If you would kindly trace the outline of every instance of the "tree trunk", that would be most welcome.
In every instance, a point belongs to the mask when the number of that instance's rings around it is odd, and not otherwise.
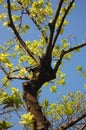
[[[24,95],[23,95],[26,105],[27,108],[29,112],[31,112],[32,115],[34,115],[34,120],[35,120],[34,124],[34,128],[31,130],[48,130],[48,129],[50,125],[50,123],[45,116],[46,115],[43,115],[42,111],[37,99],[37,93],[40,88],[41,88],[44,83],[51,80],[56,78],[56,76],[53,69],[51,67],[49,63],[50,62],[44,62],[42,61],[41,65],[37,68],[35,68],[31,71],[33,71],[33,76],[32,80],[28,81],[30,82],[25,82],[23,83],[23,87]],[[49,64],[46,64],[47,63]]]
[[[23,85],[24,95],[23,96],[25,100],[25,101],[28,111],[30,111],[33,116],[34,114],[34,121],[35,119],[33,126],[35,126],[31,129],[34,130],[48,130],[49,124],[49,122],[43,114],[40,106],[39,105],[38,100],[37,102],[37,98],[36,94],[37,96],[35,89],[33,89],[36,85],[36,83],[32,83],[31,81],[29,82],[24,82]]]

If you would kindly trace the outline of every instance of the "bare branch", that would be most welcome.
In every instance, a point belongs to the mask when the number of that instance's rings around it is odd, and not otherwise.
[[[67,15],[73,4],[75,0],[72,0],[69,5],[65,11],[65,12],[61,20],[61,22],[57,30],[57,32],[54,38],[52,45],[52,49],[53,49],[57,39],[59,35],[64,21]]]
[[[50,30],[50,34],[49,38],[48,45],[46,52],[47,53],[45,54],[50,56],[51,54],[52,42],[55,28],[55,25],[59,15],[62,5],[64,1],[65,0],[60,0],[58,6],[54,17],[52,22],[50,23],[49,24]]]
[[[64,56],[65,55],[78,49],[82,48],[82,47],[86,46],[86,42],[84,43],[79,45],[71,48],[67,50],[62,50],[61,55],[60,53],[60,57],[55,66],[54,71],[56,73],[61,63]]]
[[[8,8],[8,13],[10,22],[9,25],[11,27],[14,32],[14,33],[16,36],[19,42],[20,43],[18,43],[21,48],[22,48],[24,52],[28,54],[39,64],[40,64],[40,58],[36,56],[33,52],[30,51],[28,47],[27,47],[25,43],[20,36],[14,24],[11,13],[10,0],[7,0]]]
[[[77,117],[75,118],[73,118],[69,121],[58,128],[56,129],[59,130],[65,130],[70,127],[73,126],[73,125],[86,117],[86,112],[84,113],[83,113]]]

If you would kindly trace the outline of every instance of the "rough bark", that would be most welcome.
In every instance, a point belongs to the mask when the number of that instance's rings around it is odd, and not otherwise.
[[[40,66],[36,68],[35,68],[31,71],[33,71],[33,76],[32,80],[28,81],[30,82],[25,82],[23,83],[23,87],[24,95],[23,95],[28,111],[30,111],[33,116],[34,114],[34,121],[35,119],[33,126],[34,124],[34,126],[33,130],[48,130],[50,124],[46,117],[44,116],[46,115],[43,115],[42,111],[37,99],[37,93],[40,88],[41,88],[44,83],[53,79],[56,77],[54,71],[51,67],[49,63],[50,62],[43,62],[45,61],[44,58],[40,61],[42,61]],[[38,72],[38,76],[37,74]]]
[[[34,114],[34,125],[33,123],[34,126],[32,130],[48,130],[49,124],[49,123],[46,118],[43,114],[40,106],[39,105],[38,100],[37,102],[36,92],[34,88],[35,87],[37,83],[34,83],[30,81],[31,82],[27,82],[23,83],[24,96],[23,96],[25,100],[25,101],[28,111],[30,111],[33,116]]]

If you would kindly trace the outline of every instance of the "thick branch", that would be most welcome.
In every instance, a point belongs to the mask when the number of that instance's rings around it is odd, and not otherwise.
[[[8,8],[8,13],[10,22],[9,25],[11,27],[14,32],[14,33],[16,36],[19,42],[19,46],[23,49],[24,52],[28,54],[39,64],[40,64],[40,60],[34,53],[30,51],[28,47],[27,47],[25,43],[20,36],[14,24],[11,13],[10,0],[7,0]]]
[[[57,39],[59,35],[63,24],[66,17],[72,6],[75,0],[72,0],[69,5],[65,11],[65,12],[61,20],[61,22],[57,30],[57,32],[54,38],[52,45],[52,49],[53,49]],[[52,51],[52,50],[51,49],[51,51]]]
[[[47,57],[49,55],[50,57],[51,54],[52,42],[55,28],[55,25],[59,15],[62,5],[64,1],[65,0],[60,0],[58,6],[54,17],[52,22],[50,23],[49,24],[50,30],[50,34],[49,38],[48,45],[46,52]]]
[[[56,73],[61,63],[64,56],[65,55],[76,50],[81,48],[85,46],[86,46],[86,42],[82,44],[71,48],[65,51],[66,50],[62,50],[61,55],[60,53],[60,57],[55,66],[54,71]]]
[[[73,118],[68,122],[64,124],[60,127],[56,130],[65,130],[70,127],[73,126],[73,125],[86,117],[86,112],[82,114],[75,118]]]
[[[44,116],[40,106],[37,99],[37,89],[36,91],[37,84],[39,86],[40,85],[39,81],[36,83],[32,81],[28,82],[24,82],[23,85],[23,94],[24,92],[23,97],[24,98],[28,111],[30,111],[33,116],[34,114],[34,118],[33,129],[31,130],[48,130],[48,128],[50,124],[50,123],[45,116]]]

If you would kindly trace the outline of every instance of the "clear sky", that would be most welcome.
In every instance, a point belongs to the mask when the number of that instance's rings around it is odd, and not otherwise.
[[[56,98],[60,93],[65,94],[70,91],[73,92],[77,90],[85,91],[84,90],[82,85],[86,83],[86,79],[79,75],[76,69],[77,66],[79,65],[83,66],[84,69],[86,69],[86,47],[82,48],[84,49],[81,49],[80,53],[75,53],[71,59],[70,61],[65,61],[65,65],[62,68],[62,70],[65,74],[66,72],[66,85],[64,86],[59,86],[56,94],[51,95],[51,92],[48,92],[48,88],[44,87],[43,86],[43,91],[42,95],[41,100],[48,97],[51,101],[56,101]],[[65,30],[64,34],[60,37],[59,38],[59,43],[61,40],[61,38],[67,38],[68,40],[68,35],[71,35],[71,39],[72,45],[77,45],[75,44],[82,43],[84,42],[82,41],[86,41],[86,0],[76,0],[76,7],[71,13],[68,17],[68,19],[70,23],[65,29]],[[9,39],[10,35],[11,34],[9,30],[6,30],[6,28],[1,26],[1,22],[0,24],[0,44],[1,44],[8,39]],[[39,37],[39,35],[35,27],[35,30],[33,24],[32,26],[32,33],[29,33],[29,36],[24,38],[25,39],[30,39],[32,40],[36,38],[37,40]],[[21,83],[16,80],[16,83],[15,81],[13,82],[14,86],[16,86],[20,88]],[[58,0],[53,0],[53,6],[54,8]],[[74,40],[74,36],[78,37],[77,38],[77,43]],[[1,7],[0,12],[1,13],[3,11]],[[2,76],[2,74],[0,74],[0,79]],[[1,81],[0,83],[1,85]],[[52,95],[52,99],[51,97]]]

